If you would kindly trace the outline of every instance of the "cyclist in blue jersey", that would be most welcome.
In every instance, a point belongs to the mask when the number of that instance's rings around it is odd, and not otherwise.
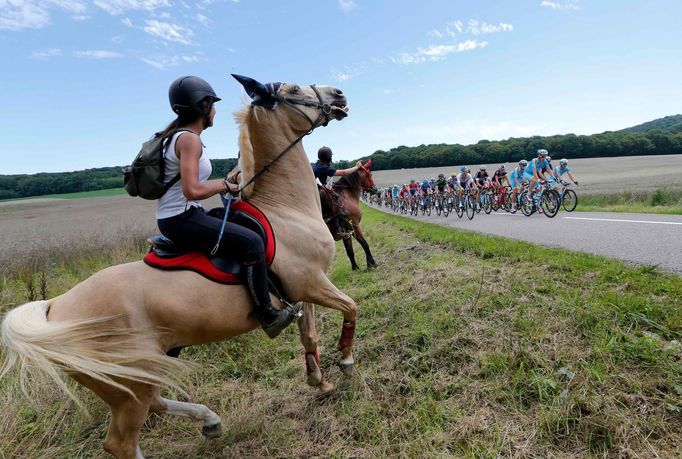
[[[457,197],[459,204],[459,208],[463,207],[462,199],[463,189],[471,189],[474,193],[478,190],[474,179],[469,169],[465,166],[461,166],[460,171],[456,178],[458,188],[457,189]]]
[[[424,179],[420,186],[421,191],[422,195],[425,195],[430,194],[432,187],[430,181],[426,179]]]
[[[398,196],[400,191],[400,186],[396,184],[395,184],[392,189],[392,196],[394,200],[397,199]]]
[[[559,161],[559,166],[555,167],[553,173],[555,180],[562,183],[564,182],[562,178],[563,174],[567,174],[570,179],[574,184],[578,185],[578,181],[576,181],[571,171],[571,169],[568,165],[568,160],[564,158]]]
[[[549,164],[546,159],[548,152],[544,149],[540,149],[536,151],[538,156],[530,161],[524,170],[523,178],[529,182],[529,189],[532,190],[537,182],[541,181],[546,179],[543,172],[543,169],[549,169]],[[531,201],[531,193],[528,192],[527,199]]]
[[[525,181],[523,177],[524,171],[528,164],[528,160],[523,159],[519,161],[518,167],[513,169],[509,176],[510,185],[512,188],[512,192],[511,196],[512,202],[512,212],[516,212],[516,198],[519,191],[524,181]]]

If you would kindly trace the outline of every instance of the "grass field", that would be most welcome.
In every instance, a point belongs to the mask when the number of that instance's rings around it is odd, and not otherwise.
[[[113,188],[111,189],[97,190],[93,191],[70,193],[56,194],[36,196],[9,200],[0,200],[0,203],[4,203],[40,199],[73,199],[97,197],[122,195],[126,194],[125,188]]]
[[[682,279],[650,268],[633,268],[616,261],[425,224],[369,209],[362,224],[380,267],[372,272],[352,272],[339,244],[331,278],[359,304],[355,377],[344,379],[333,365],[341,315],[320,310],[321,362],[325,375],[340,387],[323,398],[304,385],[303,352],[293,328],[272,342],[260,331],[227,342],[188,349],[182,356],[201,364],[186,382],[192,401],[209,404],[223,419],[226,432],[216,442],[201,439],[199,425],[183,419],[151,417],[143,429],[141,448],[151,458],[289,457],[680,457],[682,453]],[[6,378],[0,382],[0,457],[45,458],[99,457],[107,411],[98,399],[81,390],[94,417],[88,421],[71,404],[48,388],[30,403],[15,395],[16,381]],[[141,258],[139,239],[121,234],[116,245],[63,246],[46,264],[5,267],[0,285],[0,307],[3,311],[30,298],[56,295],[108,264]]]

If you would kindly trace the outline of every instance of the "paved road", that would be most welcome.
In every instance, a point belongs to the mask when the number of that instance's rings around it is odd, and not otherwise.
[[[537,214],[527,217],[520,213],[512,214],[501,211],[487,215],[482,212],[470,221],[464,216],[461,220],[454,213],[446,218],[437,215],[412,217],[417,219],[439,224],[527,241],[546,246],[559,247],[611,257],[637,264],[658,265],[662,268],[682,275],[682,215],[579,212],[566,213],[562,211],[553,219]]]

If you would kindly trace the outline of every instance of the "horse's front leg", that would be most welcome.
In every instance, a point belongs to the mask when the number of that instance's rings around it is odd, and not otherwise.
[[[351,237],[347,237],[343,239],[343,243],[348,257],[351,263],[352,269],[353,270],[359,270],[359,266],[357,264],[354,256],[354,252],[352,244],[352,240]]]
[[[316,279],[310,281],[310,288],[306,294],[305,301],[341,311],[343,313],[344,319],[342,331],[338,346],[341,353],[341,358],[339,365],[343,373],[350,377],[353,373],[354,363],[352,352],[354,341],[357,311],[357,306],[353,300],[345,294],[336,288],[326,276],[324,272],[320,272]]]
[[[377,264],[374,259],[372,255],[368,244],[364,237],[361,229],[359,223],[354,225],[354,233],[355,237],[358,242],[362,247],[365,253],[367,261],[367,269],[373,268],[377,266]]]
[[[326,381],[323,377],[319,363],[319,356],[317,347],[318,341],[318,337],[316,329],[314,304],[308,303],[304,303],[303,310],[303,316],[299,319],[298,324],[301,342],[305,350],[305,356],[307,384],[318,388],[324,392],[334,389],[334,385]]]

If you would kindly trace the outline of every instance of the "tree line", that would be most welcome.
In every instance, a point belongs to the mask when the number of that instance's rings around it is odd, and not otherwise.
[[[11,199],[34,196],[90,191],[123,187],[123,176],[120,167],[104,167],[71,172],[49,173],[42,173],[27,175],[0,175],[0,199]],[[227,173],[238,163],[236,158],[228,159],[212,159],[211,163],[213,168],[211,178],[225,177]]]
[[[674,115],[623,130],[591,135],[568,134],[543,137],[537,136],[496,141],[482,140],[473,145],[445,144],[420,145],[415,147],[399,146],[386,151],[378,150],[360,160],[373,159],[373,170],[451,166],[466,164],[515,162],[521,159],[530,159],[539,148],[547,149],[552,157],[573,159],[579,158],[650,155],[682,154],[682,115]],[[34,196],[89,191],[123,187],[123,178],[120,167],[106,167],[72,172],[54,173],[41,173],[29,175],[0,175],[0,200]],[[238,163],[236,158],[211,160],[213,170],[211,178],[223,177]],[[351,167],[356,161],[341,160],[334,164],[339,168]]]
[[[512,138],[500,141],[482,140],[475,144],[465,146],[458,144],[439,144],[421,145],[413,147],[401,146],[386,151],[380,149],[360,160],[373,159],[373,170],[451,166],[467,164],[515,162],[524,159],[531,159],[539,148],[547,149],[553,158],[565,158],[569,159],[599,157],[682,154],[682,131],[674,132],[658,129],[642,132],[631,132],[619,131],[590,135],[578,135],[572,134],[541,137]],[[337,166],[343,168],[351,166],[355,161],[338,161]]]

